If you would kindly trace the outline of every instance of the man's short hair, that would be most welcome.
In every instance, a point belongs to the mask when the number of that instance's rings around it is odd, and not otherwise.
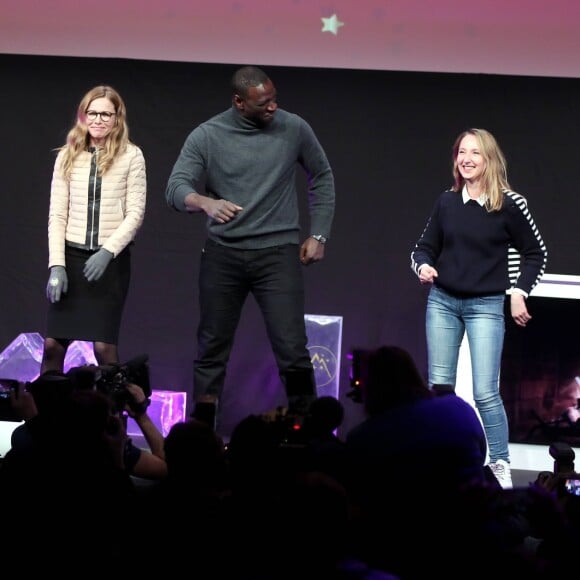
[[[247,96],[248,91],[251,87],[255,87],[264,84],[270,80],[267,74],[260,68],[253,66],[244,66],[236,71],[233,76],[231,83],[233,92],[243,97]]]

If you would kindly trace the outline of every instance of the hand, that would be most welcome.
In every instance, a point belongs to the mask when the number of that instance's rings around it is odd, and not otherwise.
[[[303,243],[300,249],[300,262],[304,265],[309,265],[313,263],[321,261],[324,257],[325,245],[316,240],[310,235]]]
[[[227,223],[237,215],[243,208],[238,205],[223,199],[216,200],[211,200],[207,207],[206,211],[207,215],[214,219],[217,223]]]
[[[85,264],[83,272],[88,282],[99,280],[101,278],[113,256],[113,254],[104,248],[100,248],[96,253],[89,257]]]
[[[532,318],[527,309],[525,299],[523,295],[518,293],[513,292],[510,297],[510,303],[511,315],[515,323],[521,327],[525,327],[527,323]]]
[[[51,303],[55,303],[59,301],[62,294],[67,292],[68,288],[68,279],[65,267],[63,266],[53,266],[50,270],[50,274],[46,289],[46,293],[47,297]]]
[[[25,421],[37,415],[38,411],[33,396],[25,387],[25,382],[19,382],[18,385],[17,390],[10,393],[10,399],[13,409],[18,417]]]
[[[124,409],[128,414],[131,417],[135,419],[147,412],[147,408],[150,403],[141,387],[132,383],[128,383],[124,386],[131,396],[131,400],[126,403]]]
[[[425,264],[420,267],[419,274],[419,279],[422,284],[431,284],[435,281],[433,280],[438,277],[438,273],[436,269],[426,264]]]

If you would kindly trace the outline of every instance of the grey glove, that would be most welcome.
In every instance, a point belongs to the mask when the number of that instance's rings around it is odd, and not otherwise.
[[[51,303],[55,303],[59,301],[62,294],[67,292],[68,288],[68,279],[65,267],[63,266],[53,266],[50,270],[50,274],[46,290],[47,297]]]
[[[88,282],[96,281],[101,278],[113,256],[113,254],[104,248],[100,248],[96,253],[89,257],[84,266],[83,272]]]

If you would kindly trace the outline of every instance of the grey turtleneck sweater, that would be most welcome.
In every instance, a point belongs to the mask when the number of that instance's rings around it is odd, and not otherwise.
[[[208,236],[219,244],[242,249],[256,249],[291,243],[299,244],[300,219],[296,183],[296,167],[301,165],[307,175],[310,222],[310,233],[329,237],[334,214],[335,199],[334,178],[327,156],[309,124],[297,115],[278,108],[270,125],[259,127],[232,107],[196,127],[187,137],[169,178],[165,194],[168,205],[179,211],[187,211],[183,202],[188,193],[195,192],[217,199],[225,199],[245,208],[232,221],[223,224],[207,219]]]

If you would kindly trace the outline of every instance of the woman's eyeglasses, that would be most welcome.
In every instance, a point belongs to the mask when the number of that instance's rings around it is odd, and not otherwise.
[[[104,111],[100,111],[88,110],[86,114],[87,119],[91,121],[95,121],[98,115],[103,122],[109,122],[116,113],[112,112]]]

